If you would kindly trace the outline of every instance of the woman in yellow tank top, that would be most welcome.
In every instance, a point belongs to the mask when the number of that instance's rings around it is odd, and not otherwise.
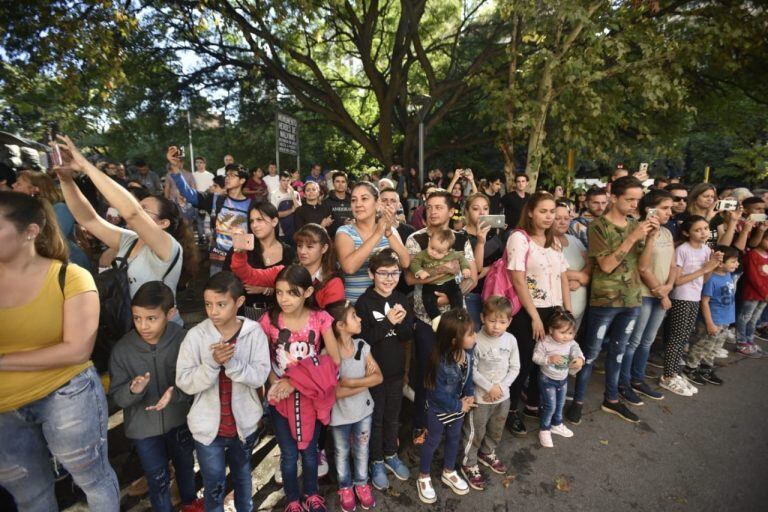
[[[88,272],[74,264],[69,264],[62,273],[62,264],[67,261],[67,246],[60,234],[52,207],[36,198],[19,193],[2,191],[0,195],[0,331],[0,478],[0,484],[12,494],[20,511],[57,511],[52,468],[48,459],[51,452],[71,474],[75,482],[85,492],[91,511],[119,511],[119,491],[117,479],[107,457],[107,406],[104,392],[90,359],[98,325],[99,300],[93,279]]]

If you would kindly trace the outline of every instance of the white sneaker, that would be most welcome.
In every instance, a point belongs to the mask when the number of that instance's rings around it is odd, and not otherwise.
[[[675,394],[682,396],[692,396],[692,392],[682,383],[681,383],[679,379],[675,377],[667,379],[660,377],[659,380],[659,386]]]
[[[329,470],[329,465],[327,459],[325,450],[320,450],[318,454],[318,478],[324,477],[328,474]]]
[[[454,470],[447,473],[443,471],[441,477],[441,481],[451,488],[453,492],[459,495],[466,495],[469,491],[469,486],[467,482],[459,476],[459,474]]]
[[[551,435],[551,431],[545,431],[539,430],[539,440],[542,447],[549,448],[553,448],[553,444]]]
[[[427,504],[431,504],[436,502],[436,494],[431,481],[431,477],[427,476],[417,478],[417,489],[419,497],[422,502]]]
[[[715,358],[719,358],[723,359],[729,357],[729,351],[723,348],[718,348],[715,352]]]
[[[551,428],[551,434],[555,434],[567,438],[573,437],[574,433],[563,423],[559,425],[553,425]]]
[[[675,378],[679,380],[691,393],[693,395],[698,393],[698,388],[693,385],[689,380],[682,376],[683,375],[678,374]]]

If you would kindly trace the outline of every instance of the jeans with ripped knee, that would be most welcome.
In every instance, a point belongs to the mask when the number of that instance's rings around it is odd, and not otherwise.
[[[340,489],[348,488],[352,486],[363,486],[367,484],[368,476],[368,465],[369,445],[372,421],[372,414],[355,423],[343,425],[336,425],[332,427],[338,484]],[[350,451],[352,455],[353,462],[351,470],[349,460]]]
[[[585,357],[585,365],[576,376],[574,398],[576,402],[583,402],[590,376],[593,368],[594,362],[598,357],[604,340],[609,339],[605,364],[606,379],[604,399],[611,401],[618,400],[618,384],[624,352],[640,312],[640,307],[590,307],[587,316],[587,327],[581,342],[581,347]]]
[[[236,512],[251,512],[253,508],[252,495],[251,462],[251,451],[258,438],[258,433],[254,432],[244,443],[237,437],[227,437],[217,436],[208,446],[196,441],[195,446],[203,479],[205,508],[206,512],[223,512],[223,505],[226,494],[226,468],[229,467],[231,484],[234,491],[234,500]]]

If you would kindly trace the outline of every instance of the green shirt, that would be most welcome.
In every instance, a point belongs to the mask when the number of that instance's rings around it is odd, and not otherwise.
[[[638,260],[642,249],[643,243],[636,243],[612,272],[606,274],[595,261],[591,285],[590,305],[598,307],[639,307],[642,303],[642,287],[638,269]],[[594,259],[612,254],[618,249],[630,234],[639,225],[635,219],[628,219],[628,224],[624,227],[617,226],[602,217],[590,223],[588,229],[588,238],[589,242],[588,253],[589,257]]]

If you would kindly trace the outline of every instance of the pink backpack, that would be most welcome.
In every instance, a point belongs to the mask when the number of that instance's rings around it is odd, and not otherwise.
[[[486,276],[481,296],[483,301],[487,300],[490,296],[497,295],[505,297],[512,303],[512,315],[516,314],[521,308],[521,303],[510,279],[507,268],[508,264],[508,257],[506,248],[503,252],[503,256],[492,264]],[[522,233],[530,244],[531,240],[530,236],[523,230],[519,229],[515,229],[510,234],[510,236],[516,232]],[[526,266],[530,249],[526,254]]]

